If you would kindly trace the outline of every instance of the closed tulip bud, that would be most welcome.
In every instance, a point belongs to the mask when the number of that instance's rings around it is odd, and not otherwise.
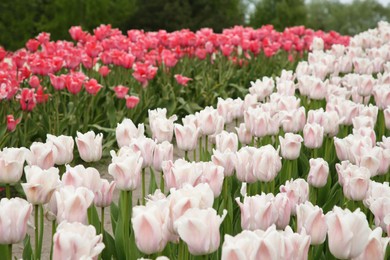
[[[231,133],[224,131],[223,130],[220,134],[216,135],[216,150],[223,152],[227,151],[236,152],[238,148],[238,138],[236,134],[235,133]]]
[[[25,193],[28,201],[34,205],[42,205],[48,203],[52,195],[55,190],[60,184],[59,176],[59,172],[58,168],[53,167],[46,170],[41,169],[37,166],[25,166],[26,183],[22,183],[22,186]]]
[[[87,210],[94,200],[94,196],[93,192],[86,188],[82,187],[75,188],[71,186],[66,186],[61,188],[53,194],[55,195],[57,204],[57,222],[59,223],[63,221],[72,222],[78,222],[85,223],[87,215]]]
[[[0,244],[4,245],[9,244],[13,244],[21,242],[25,238],[27,230],[27,223],[31,215],[32,209],[32,205],[25,200],[18,198],[14,198],[8,199],[3,197],[0,201]]]
[[[307,182],[303,179],[299,178],[294,180],[288,181],[286,181],[285,185],[281,185],[280,188],[280,192],[282,193],[286,193],[286,194],[289,199],[291,207],[292,214],[295,215],[296,211],[296,205],[303,203],[308,200],[309,196],[309,186]]]
[[[306,124],[303,130],[303,135],[304,145],[308,148],[314,149],[319,148],[322,146],[324,134],[324,128],[318,124],[314,123],[315,124]]]
[[[146,254],[151,254],[155,253],[160,252],[164,249],[168,241],[168,230],[167,223],[169,211],[166,207],[166,203],[152,203],[148,202],[146,206],[137,206],[133,208],[133,214],[131,219],[134,232],[135,240],[138,249],[142,252]]]
[[[286,133],[284,137],[280,136],[279,137],[280,144],[281,148],[281,154],[284,159],[290,160],[294,160],[298,158],[300,154],[301,147],[301,143],[303,140],[302,136],[298,135],[299,134]]]
[[[188,246],[189,252],[193,255],[204,255],[209,254],[215,252],[219,248],[220,240],[220,235],[219,228],[225,217],[227,213],[225,209],[222,216],[218,216],[216,211],[212,208],[204,209],[193,208],[186,211],[174,224],[177,230],[180,237]],[[198,236],[194,236],[195,233]]]
[[[222,166],[224,169],[224,173],[225,177],[230,176],[233,174],[234,170],[234,164],[236,153],[234,152],[222,152],[213,149],[213,154],[211,158],[212,162],[216,165]]]
[[[365,215],[358,209],[352,212],[348,209],[342,209],[336,206],[335,206],[332,211],[327,213],[326,217],[328,229],[328,243],[329,249],[333,256],[342,259],[350,259],[359,256],[363,252],[369,241],[369,236],[371,232]]]
[[[269,182],[273,181],[281,169],[282,167],[281,157],[279,155],[279,151],[275,149],[272,145],[265,145],[256,150],[253,155],[253,161],[254,159],[253,168],[253,173],[257,178],[259,180],[263,182]]]
[[[173,160],[173,145],[167,141],[163,141],[161,144],[157,144],[155,147],[153,155],[153,168],[157,171],[162,171],[162,162],[165,161]]]
[[[174,115],[169,118],[166,117],[167,110],[164,108],[165,109],[156,108],[158,109],[148,111],[149,115],[149,123],[153,138],[157,140],[157,142],[169,141],[169,143],[172,139],[173,135],[174,123],[177,119],[177,115]]]
[[[252,140],[252,135],[250,129],[247,129],[244,123],[241,123],[237,129],[237,127],[235,128],[237,132],[238,137],[240,142],[245,145],[246,144],[250,144]]]
[[[249,196],[251,197],[245,196],[242,204],[239,198],[236,198],[236,202],[237,202],[240,208],[241,212],[241,225],[242,229],[254,230],[258,229],[265,230],[272,225],[275,224],[278,218],[278,212],[273,202],[274,198],[273,193],[266,194],[262,193],[261,195]]]
[[[46,142],[52,142],[53,144],[53,148],[55,156],[55,164],[58,165],[63,165],[71,162],[73,159],[74,141],[72,137],[63,135],[59,136],[58,137],[53,135],[47,134],[47,138]]]
[[[310,170],[308,174],[307,181],[308,183],[314,187],[319,188],[323,187],[326,185],[328,177],[329,172],[329,168],[328,164],[324,159],[320,158],[311,158],[309,161],[310,166]]]
[[[176,138],[176,142],[179,149],[185,151],[191,151],[195,149],[196,149],[199,136],[200,132],[199,128],[198,128],[193,124],[187,124],[183,126],[179,124],[175,124],[174,126],[175,126],[174,130]]]
[[[140,152],[136,153],[132,153],[127,155],[117,156],[114,151],[111,151],[112,161],[108,168],[108,173],[113,176],[116,183],[116,187],[120,190],[135,190],[140,186],[141,182],[141,172],[143,161]]]
[[[85,161],[86,162],[91,162],[98,161],[101,159],[102,153],[102,146],[103,134],[101,133],[96,135],[93,131],[90,131],[84,134],[77,132],[76,143],[81,159]]]
[[[99,254],[102,252],[105,247],[102,235],[96,235],[95,227],[91,225],[87,226],[80,223],[74,223],[62,222],[57,228],[55,233],[53,237],[53,259],[63,260],[68,259],[97,259]]]
[[[286,194],[287,193],[278,193],[275,197],[273,204],[274,204],[278,212],[278,216],[277,220],[275,224],[278,229],[284,229],[289,225],[291,214],[291,205],[289,199]]]
[[[34,142],[30,147],[30,153],[28,157],[27,156],[27,161],[29,165],[36,165],[43,169],[48,169],[54,166],[55,162],[55,150],[53,143],[49,142],[48,143]]]
[[[311,238],[311,245],[317,245],[321,244],[325,241],[327,232],[327,225],[325,216],[323,213],[322,209],[317,206],[314,206],[308,201],[304,203],[296,206],[297,220],[297,232],[300,233],[304,230]]]
[[[132,139],[144,136],[144,124],[139,124],[137,128],[134,124],[131,119],[125,118],[122,122],[117,124],[116,133],[116,139],[119,147],[121,148],[121,147],[130,145]]]
[[[20,179],[23,173],[23,167],[26,157],[29,152],[26,148],[4,148],[0,153],[0,183],[7,184],[17,183]]]

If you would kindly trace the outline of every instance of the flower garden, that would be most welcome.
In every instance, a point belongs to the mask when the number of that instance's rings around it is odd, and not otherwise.
[[[9,259],[202,259],[388,259],[390,226],[390,136],[390,24],[381,21],[376,28],[350,38],[334,32],[313,31],[302,26],[287,28],[282,32],[275,31],[271,25],[256,29],[238,26],[216,33],[206,28],[193,32],[188,30],[148,32],[132,29],[125,35],[108,25],[102,25],[90,33],[73,26],[69,31],[73,41],[51,41],[49,34],[43,32],[26,43],[26,48],[11,53],[0,47],[0,195],[0,256]]]

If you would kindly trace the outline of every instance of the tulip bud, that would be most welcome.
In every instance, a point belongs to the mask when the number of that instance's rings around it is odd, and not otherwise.
[[[313,158],[309,160],[310,168],[310,170],[307,178],[307,182],[314,187],[319,188],[323,187],[326,185],[329,172],[329,168],[328,164],[324,159],[320,158]]]

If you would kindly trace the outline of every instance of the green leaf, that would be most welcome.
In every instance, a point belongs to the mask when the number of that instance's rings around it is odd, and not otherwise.
[[[150,176],[149,190],[149,194],[153,194],[154,192],[158,187],[156,181],[155,174],[152,168],[150,168],[150,174],[151,178]]]
[[[89,224],[94,226],[96,230],[97,233],[101,233],[100,231],[101,225],[97,211],[96,206],[92,204],[88,209],[88,218],[90,222]]]
[[[24,247],[23,251],[23,255],[22,256],[24,260],[33,259],[33,252],[30,240],[30,236],[26,236],[23,242]],[[2,254],[0,255],[5,255],[3,254],[1,253]],[[1,250],[0,251],[1,252]]]
[[[103,127],[99,125],[95,124],[91,124],[93,125],[88,125],[89,128],[94,128],[100,131],[101,131],[108,133],[115,133],[116,129],[117,128],[111,128]]]
[[[115,241],[114,239],[108,232],[104,231],[103,241],[105,245],[105,247],[102,253],[102,259],[118,259],[115,245]]]
[[[125,250],[126,246],[130,246],[124,244],[125,239],[124,236],[124,224],[121,216],[119,214],[119,218],[116,225],[115,234],[115,246],[117,254],[117,259],[126,259],[126,255]]]

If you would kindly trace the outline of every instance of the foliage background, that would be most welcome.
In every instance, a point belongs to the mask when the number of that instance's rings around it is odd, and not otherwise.
[[[55,40],[62,39],[70,40],[68,29],[74,25],[80,25],[85,29],[91,31],[100,24],[109,24],[125,32],[130,29],[158,30],[163,29],[171,31],[187,28],[195,30],[205,27],[213,28],[217,32],[235,25],[248,25],[256,28],[266,24],[273,24],[277,30],[283,30],[286,26],[303,25],[316,30],[320,29],[326,31],[334,30],[342,34],[352,35],[376,26],[377,22],[381,20],[390,20],[390,6],[383,6],[375,0],[355,0],[349,4],[344,4],[336,0],[210,0],[28,0],[1,0],[0,5],[0,45],[9,50],[15,50],[23,47],[26,41],[43,31],[50,32],[51,38]]]

